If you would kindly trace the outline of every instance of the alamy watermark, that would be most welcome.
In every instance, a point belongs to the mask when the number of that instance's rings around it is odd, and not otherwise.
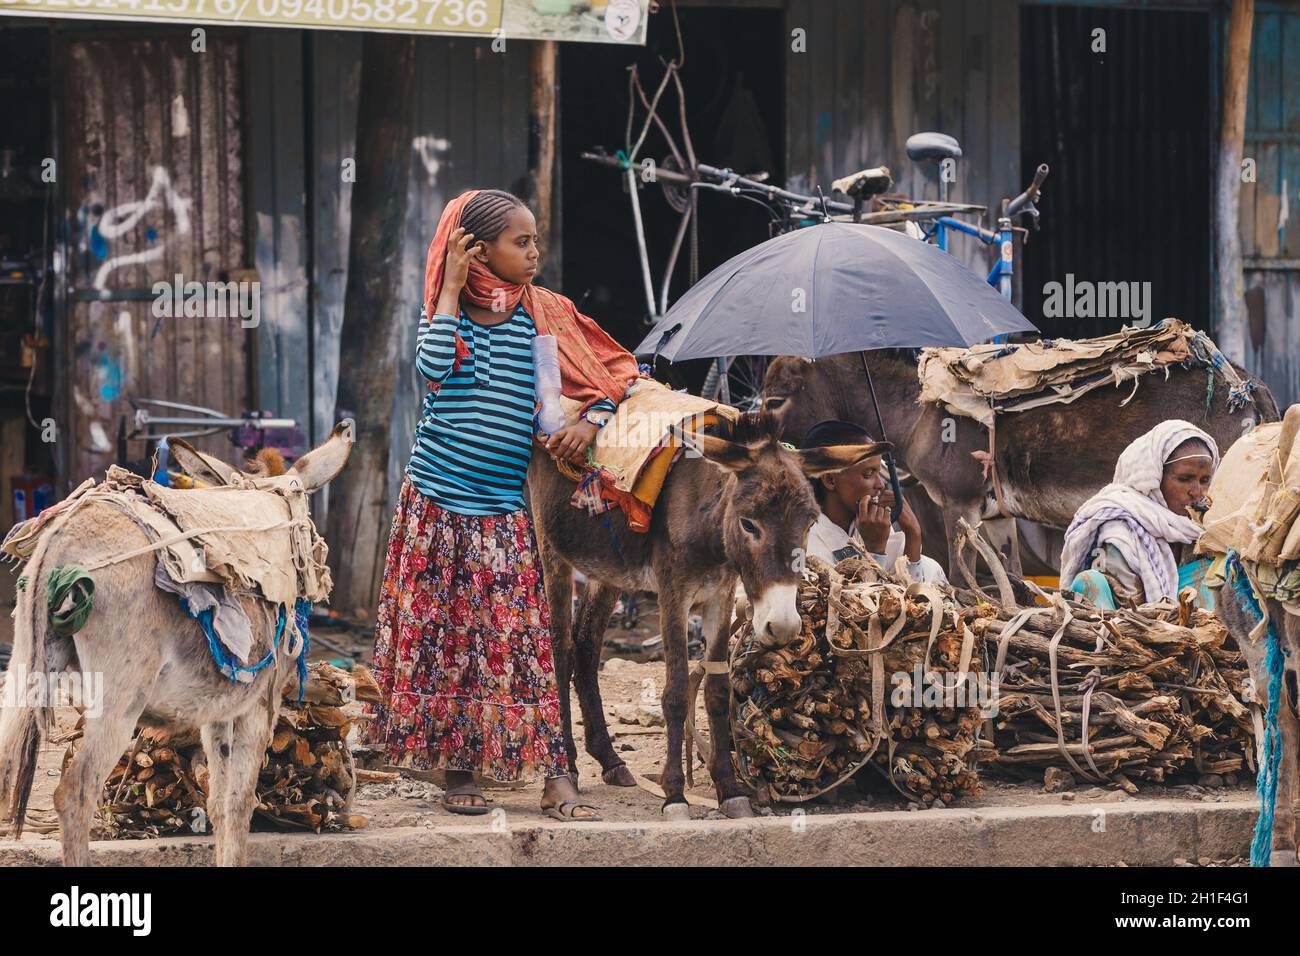
[[[86,717],[97,718],[103,714],[104,680],[102,672],[63,671],[59,672],[30,672],[21,666],[13,666],[0,682],[0,707],[21,707],[38,708],[62,706],[72,706],[82,711]]]
[[[1131,325],[1137,329],[1150,327],[1152,305],[1151,282],[1094,282],[1086,280],[1077,281],[1072,273],[1067,273],[1064,283],[1053,281],[1046,283],[1043,288],[1044,301],[1042,313],[1045,318],[1116,318],[1132,320]]]
[[[961,673],[926,671],[918,660],[913,672],[895,672],[891,677],[891,706],[933,709],[979,707],[981,718],[995,718],[999,711],[1000,676],[992,673],[971,671]]]
[[[682,423],[682,414],[669,411],[644,413],[628,412],[616,415],[600,429],[594,442],[598,447],[627,448],[656,447],[663,437],[680,429],[689,432],[693,430],[689,423]],[[700,457],[696,450],[688,445],[685,453],[687,457]]]
[[[155,297],[150,310],[155,318],[240,318],[242,328],[254,328],[260,324],[260,281],[195,281],[185,282],[182,275],[176,274],[173,282],[162,281],[155,282],[151,289]]]

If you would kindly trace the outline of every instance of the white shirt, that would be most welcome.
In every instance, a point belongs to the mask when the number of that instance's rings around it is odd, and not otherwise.
[[[854,524],[846,532],[823,512],[809,531],[806,552],[833,565],[837,562],[834,553],[846,547],[853,547],[864,553],[870,553],[874,560],[892,573],[898,560],[904,553],[906,537],[903,531],[891,530],[884,554],[868,552]],[[917,562],[907,562],[906,573],[909,580],[942,583],[948,583],[942,568],[935,560],[923,554]]]

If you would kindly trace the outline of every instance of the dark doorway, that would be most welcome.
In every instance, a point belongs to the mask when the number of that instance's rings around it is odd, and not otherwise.
[[[651,21],[644,49],[565,43],[561,59],[561,110],[563,291],[622,343],[633,348],[645,334],[646,305],[632,213],[623,172],[582,160],[580,154],[601,145],[610,153],[625,148],[629,96],[627,68],[635,61],[648,96],[652,97],[664,70],[659,60],[677,56],[677,37],[667,4]],[[687,57],[681,76],[686,92],[687,117],[698,161],[748,174],[764,170],[776,184],[784,183],[784,70],[772,66],[784,62],[782,10],[702,9],[679,10]],[[700,196],[698,273],[701,277],[736,253],[769,237],[767,212],[758,205],[706,191]],[[681,216],[668,203],[660,184],[644,184],[639,192],[656,295]],[[682,148],[677,94],[670,82],[658,111]],[[668,298],[669,306],[688,288],[689,240],[680,254]],[[670,153],[660,130],[652,128],[638,156],[660,162]],[[707,361],[662,370],[681,384],[697,385]],[[632,136],[637,137],[645,112],[638,101]]]
[[[1043,194],[1043,228],[1031,237],[1024,257],[1023,311],[1047,336],[1075,338],[1107,334],[1134,322],[1124,317],[1045,317],[1043,313],[1047,283],[1080,282],[1150,282],[1150,322],[1172,315],[1204,330],[1210,320],[1210,237],[1212,113],[1210,99],[1210,18],[1208,13],[1027,5],[1021,10],[1022,169],[1029,170],[1046,161],[1052,170]],[[1099,30],[1104,31],[1105,52],[1093,52]]]

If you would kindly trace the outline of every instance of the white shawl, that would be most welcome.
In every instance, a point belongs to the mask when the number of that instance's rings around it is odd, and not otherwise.
[[[1176,598],[1178,570],[1169,542],[1195,542],[1203,528],[1189,517],[1173,513],[1167,506],[1160,489],[1165,463],[1181,443],[1197,438],[1209,448],[1216,470],[1220,461],[1216,442],[1204,431],[1185,421],[1176,419],[1164,421],[1132,442],[1118,458],[1112,483],[1102,488],[1078,510],[1065,536],[1060,563],[1061,585],[1067,588],[1079,572],[1089,567],[1095,550],[1109,544],[1115,546],[1128,565],[1140,576],[1148,602],[1165,597]]]

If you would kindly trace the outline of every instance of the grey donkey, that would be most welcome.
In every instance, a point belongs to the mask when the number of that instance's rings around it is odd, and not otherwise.
[[[150,551],[94,571],[94,607],[82,627],[72,636],[60,636],[52,627],[45,599],[45,577],[49,570],[62,565],[83,565],[148,545],[151,541],[132,519],[108,503],[92,501],[52,520],[24,567],[28,586],[18,594],[11,676],[80,673],[89,682],[102,675],[100,715],[86,717],[81,745],[65,770],[54,794],[54,805],[60,819],[63,863],[75,867],[90,863],[89,830],[107,776],[129,746],[137,725],[176,731],[198,728],[209,766],[207,811],[215,836],[215,863],[224,866],[244,865],[258,773],[277,720],[283,688],[296,671],[296,660],[283,650],[248,683],[234,683],[217,670],[201,631],[174,596],[154,586],[155,553]],[[49,698],[0,708],[0,818],[12,817],[19,837],[40,747],[53,715]],[[295,462],[284,479],[296,478],[308,494],[327,484],[346,464],[354,439],[354,424],[349,420],[336,425],[327,441]],[[263,653],[271,646],[274,620],[257,597],[240,596],[253,628],[253,647]],[[213,468],[208,480],[223,481],[237,469],[209,457]]]

